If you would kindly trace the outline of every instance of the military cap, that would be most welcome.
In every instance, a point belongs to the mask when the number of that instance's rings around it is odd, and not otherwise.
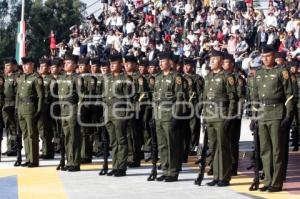
[[[50,66],[50,60],[46,58],[41,58],[39,61],[40,64],[47,64],[47,66]]]
[[[78,65],[89,65],[90,61],[90,58],[88,57],[80,57],[78,61]]]
[[[122,61],[122,57],[120,53],[116,53],[118,54],[111,54],[109,58],[110,62],[118,61]]]
[[[150,63],[147,65],[152,66],[158,67],[159,65],[159,61],[156,59],[154,59],[148,62]]]
[[[195,62],[193,58],[189,57],[183,59],[183,64],[186,65],[190,65],[194,66],[195,64]]]
[[[280,58],[285,59],[286,57],[286,53],[284,52],[276,52],[275,54],[275,58]]]
[[[159,60],[167,59],[171,59],[172,57],[172,53],[170,52],[160,52],[158,56],[159,58]]]
[[[65,60],[71,60],[75,62],[76,62],[77,59],[76,58],[73,54],[69,52],[69,54],[68,52],[65,56]]]
[[[61,65],[62,64],[62,60],[61,59],[57,57],[58,58],[53,58],[55,59],[51,60],[50,65],[53,66],[57,66],[57,67]]]
[[[234,58],[233,55],[232,55],[228,53],[224,53],[223,59],[226,60],[231,60],[229,61],[234,62]]]
[[[223,52],[215,50],[213,50],[210,55],[210,57],[219,57],[223,58],[224,55]]]
[[[110,64],[109,60],[105,59],[100,59],[99,63],[100,67],[106,67],[110,65]]]
[[[95,57],[90,59],[90,64],[93,65],[100,66],[100,62],[99,57]]]
[[[23,65],[29,63],[34,63],[34,61],[32,57],[23,57],[21,58]]]
[[[139,66],[143,66],[148,67],[149,66],[149,62],[147,58],[143,57],[139,59],[138,62]]]
[[[17,63],[16,59],[12,57],[7,57],[9,58],[6,58],[3,60],[5,65],[6,64],[7,64],[11,63],[17,65]]]
[[[124,58],[126,63],[127,62],[132,62],[136,63],[137,61],[136,57],[132,55],[126,55]]]
[[[262,51],[263,55],[265,53],[275,52],[276,51],[274,47],[271,45],[265,45],[262,47]]]

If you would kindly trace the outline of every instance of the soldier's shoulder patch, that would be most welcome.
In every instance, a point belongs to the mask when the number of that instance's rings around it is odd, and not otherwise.
[[[289,75],[287,70],[283,70],[285,71],[282,71],[283,78],[286,80],[289,78]]]
[[[182,80],[181,76],[176,76],[176,84],[181,85],[182,84]]]
[[[138,79],[138,83],[141,87],[144,83],[144,81],[143,77],[139,77]]]
[[[231,76],[227,78],[228,82],[230,85],[234,85],[235,83],[234,78]]]

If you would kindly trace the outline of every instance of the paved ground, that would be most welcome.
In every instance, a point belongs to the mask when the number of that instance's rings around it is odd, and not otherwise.
[[[275,199],[284,198],[293,199],[300,198],[300,153],[291,152],[287,181],[284,185],[284,191],[276,194],[272,194],[257,192],[249,192],[248,189],[252,181],[253,172],[246,169],[250,164],[248,156],[244,155],[245,151],[249,151],[251,147],[251,134],[246,127],[248,124],[244,122],[242,137],[241,162],[239,170],[239,176],[232,179],[230,187],[225,188],[211,187],[205,186],[206,182],[211,180],[210,176],[206,176],[201,187],[195,186],[193,182],[197,175],[197,167],[193,163],[196,157],[190,157],[188,164],[184,164],[183,170],[179,177],[179,181],[174,183],[154,182],[147,182],[146,180],[151,169],[150,165],[144,162],[141,168],[127,170],[128,177],[119,178],[103,176],[98,176],[99,169],[101,166],[101,159],[97,159],[91,164],[81,166],[82,171],[75,173],[56,171],[55,168],[59,161],[59,156],[54,160],[40,162],[41,167],[32,169],[26,168],[15,168],[12,166],[15,160],[15,157],[3,157],[0,166],[0,199],[63,199],[68,198],[73,199],[110,198],[108,199],[121,198],[129,199],[152,198],[165,198],[180,199],[184,198],[195,199],[202,198],[207,199],[212,198],[230,198],[234,199],[253,198],[270,198]]]

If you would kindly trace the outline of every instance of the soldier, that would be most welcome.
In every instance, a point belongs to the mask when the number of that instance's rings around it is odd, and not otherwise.
[[[40,61],[39,73],[40,75],[43,79],[43,84],[44,102],[42,108],[41,114],[37,123],[38,130],[41,138],[42,140],[42,155],[40,155],[40,158],[45,159],[54,159],[54,148],[53,137],[54,137],[52,125],[51,121],[50,108],[52,101],[51,86],[53,79],[51,75],[49,73],[50,60],[42,58]]]
[[[151,145],[151,134],[150,130],[149,123],[151,116],[150,94],[149,81],[150,75],[148,75],[148,69],[149,61],[145,58],[141,58],[138,62],[138,66],[139,72],[141,76],[139,80],[139,81],[143,81],[143,85],[141,87],[139,84],[139,88],[141,88],[142,94],[141,91],[139,95],[143,97],[138,100],[142,103],[139,107],[139,112],[138,123],[140,127],[140,132],[143,137],[143,141],[142,150],[143,151],[145,156],[145,160],[147,161],[150,159]],[[141,82],[138,83],[141,84]]]
[[[291,78],[293,87],[294,99],[295,103],[294,110],[295,110],[294,115],[294,120],[295,122],[294,127],[291,134],[292,141],[293,151],[298,151],[299,147],[299,140],[300,122],[300,110],[299,112],[300,104],[299,96],[300,76],[298,71],[299,65],[299,63],[297,62],[289,62],[288,65],[290,69],[291,74]],[[287,142],[287,150],[289,146]]]
[[[234,78],[232,75],[226,74],[222,68],[223,60],[223,53],[219,51],[212,51],[210,58],[210,65],[211,71],[205,78],[205,85],[203,95],[203,116],[207,126],[209,144],[212,151],[214,151],[213,160],[213,181],[206,184],[209,186],[213,186],[217,185],[221,187],[226,186],[230,184],[232,166],[230,146],[230,140],[228,134],[229,127],[232,119],[236,114],[236,110],[237,106],[236,101],[236,91]]]
[[[138,167],[140,166],[140,162],[142,158],[142,154],[141,150],[142,144],[142,133],[140,129],[141,125],[138,125],[136,113],[133,117],[128,120],[127,126],[128,146],[128,167],[132,168],[134,167]],[[139,89],[140,86],[143,86],[145,79],[139,75],[136,71],[136,66],[137,62],[136,58],[132,55],[129,55],[124,57],[124,67],[127,78],[128,79],[133,82],[134,88],[134,95],[132,98],[132,105],[135,106],[138,104],[140,92]],[[137,112],[135,108],[133,109],[134,113]],[[131,114],[133,113],[128,113]]]
[[[233,119],[230,128],[229,132],[230,132],[231,143],[232,161],[232,176],[236,176],[237,175],[239,156],[239,145],[241,126],[241,119],[243,112],[243,108],[245,103],[246,89],[246,82],[244,78],[236,71],[234,71],[234,60],[233,56],[227,53],[224,55],[223,62],[223,67],[224,71],[230,75],[234,76],[236,82],[238,107],[238,114],[237,118]]]
[[[106,75],[102,83],[104,95],[103,96],[103,101],[106,105],[107,110],[104,112],[108,114],[105,116],[106,124],[105,126],[108,132],[110,141],[110,145],[112,148],[112,170],[106,175],[111,176],[119,177],[126,176],[127,165],[128,155],[128,147],[126,129],[127,119],[126,106],[128,102],[130,102],[129,98],[131,97],[130,85],[126,77],[122,72],[122,56],[119,54],[112,54],[110,57],[110,69],[111,73]]]
[[[67,161],[67,165],[61,170],[72,172],[80,171],[80,167],[81,159],[80,161],[81,143],[81,139],[80,128],[77,121],[78,99],[77,86],[78,88],[77,76],[74,72],[76,65],[76,58],[69,54],[67,54],[65,59],[64,68],[64,74],[60,75],[58,82],[58,93],[60,105],[61,121],[65,139],[65,145]]]
[[[80,125],[81,127],[82,142],[81,151],[81,163],[92,163],[93,143],[93,128],[91,128],[92,123],[94,123],[93,112],[93,107],[95,107],[91,103],[95,102],[95,98],[93,98],[95,95],[97,79],[93,76],[88,73],[89,69],[89,65],[90,59],[88,58],[81,57],[78,62],[80,75],[77,77],[78,81],[79,99],[79,115],[81,123]]]
[[[184,80],[182,76],[176,72],[171,70],[170,62],[171,56],[171,52],[161,52],[159,55],[160,65],[162,72],[156,76],[155,81],[155,85],[153,95],[153,100],[155,104],[155,117],[157,137],[159,153],[160,153],[161,167],[164,174],[156,179],[158,181],[173,182],[178,180],[179,171],[181,168],[181,162],[182,160],[181,155],[182,153],[181,148],[180,132],[177,125],[178,125],[179,118],[185,114],[184,105],[182,102],[185,102],[187,97],[186,89],[183,83]]]
[[[16,105],[18,113],[19,124],[23,134],[26,162],[20,166],[39,167],[39,139],[37,127],[37,121],[41,115],[44,98],[43,93],[43,80],[38,74],[34,72],[34,63],[31,57],[22,57],[23,69],[24,73],[18,79],[17,85]]]
[[[275,61],[275,51],[273,47],[268,45],[263,48],[261,57],[264,66],[262,70],[257,71],[254,81],[253,98],[254,102],[260,102],[260,107],[257,103],[253,107],[255,111],[258,111],[260,117],[258,121],[259,128],[260,148],[260,154],[262,159],[264,174],[265,172],[264,186],[259,190],[262,191],[277,192],[282,190],[284,175],[284,161],[285,157],[284,150],[284,130],[289,128],[291,122],[293,105],[293,93],[291,81],[289,73],[286,68],[277,67]]]
[[[15,73],[15,68],[17,67],[17,63],[15,59],[13,58],[8,58],[4,60],[5,67],[4,74],[5,81],[4,82],[4,103],[2,111],[2,113],[5,129],[7,136],[7,152],[3,153],[3,155],[12,156],[16,156],[17,152],[16,151],[16,141],[17,137],[16,132],[15,108],[15,102],[17,87],[17,79],[18,75],[19,74]]]
[[[183,77],[187,80],[189,93],[188,100],[188,102],[192,104],[194,108],[195,108],[193,117],[188,121],[188,130],[189,134],[186,148],[189,155],[196,155],[196,150],[195,152],[196,146],[197,148],[199,144],[200,132],[200,116],[202,111],[202,107],[197,105],[200,101],[202,98],[203,89],[204,85],[204,79],[199,75],[195,73],[196,62],[191,58],[185,58],[183,63],[184,65],[183,69],[184,73]]]
[[[52,103],[56,104],[56,105],[53,104],[51,116],[53,119],[51,120],[53,133],[54,138],[53,142],[55,154],[60,152],[61,145],[60,145],[63,134],[61,124],[61,120],[59,119],[60,115],[60,105],[55,103],[59,102],[58,95],[58,81],[61,71],[62,60],[59,58],[55,58],[51,61],[50,66],[51,64],[50,70],[52,79],[52,83],[51,87],[52,87],[51,93],[52,99]]]

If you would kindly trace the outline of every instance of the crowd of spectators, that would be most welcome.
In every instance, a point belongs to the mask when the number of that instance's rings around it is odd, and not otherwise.
[[[255,9],[255,3],[250,0],[241,1],[237,0],[164,0],[101,0],[100,10],[101,14],[97,18],[92,14],[86,18],[86,23],[70,27],[70,39],[57,44],[55,53],[62,57],[67,50],[72,50],[74,56],[99,56],[104,60],[112,51],[118,51],[123,55],[132,54],[138,57],[146,57],[150,61],[156,58],[158,52],[170,50],[180,57],[194,57],[198,68],[205,68],[208,62],[208,54],[211,49],[226,51],[234,56],[237,67],[247,70],[251,61],[259,52],[264,44],[272,44],[279,52],[283,52],[286,56],[287,60],[296,59],[300,60],[300,3],[296,0],[269,0],[267,10],[261,10]]]

